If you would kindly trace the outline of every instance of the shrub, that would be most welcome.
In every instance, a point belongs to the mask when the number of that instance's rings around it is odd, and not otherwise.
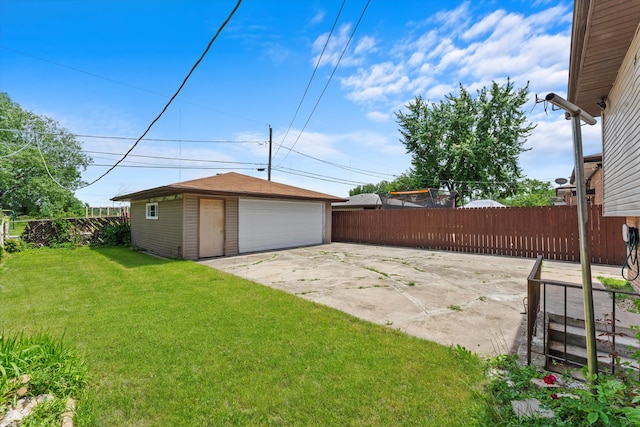
[[[69,243],[73,243],[74,236],[72,223],[66,218],[61,216],[59,216],[54,219],[51,222],[54,231],[53,235],[47,244],[47,246],[53,247]]]
[[[125,222],[109,226],[104,228],[101,241],[103,245],[112,246],[129,246],[131,242],[130,224]]]
[[[8,239],[5,241],[5,245],[4,249],[9,253],[13,253],[20,252],[25,249],[25,245],[23,241],[19,239]]]

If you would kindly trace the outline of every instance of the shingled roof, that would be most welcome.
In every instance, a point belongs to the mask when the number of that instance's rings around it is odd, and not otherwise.
[[[184,193],[199,194],[203,195],[234,196],[286,199],[311,200],[335,202],[345,201],[346,199],[322,193],[236,173],[230,172],[199,179],[191,180],[117,196],[112,198],[113,201],[129,201]]]

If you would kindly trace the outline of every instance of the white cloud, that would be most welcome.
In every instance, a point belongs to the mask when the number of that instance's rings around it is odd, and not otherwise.
[[[358,73],[341,81],[341,86],[351,89],[348,98],[357,101],[363,101],[379,99],[383,99],[389,94],[398,94],[405,90],[409,82],[409,78],[405,73],[403,64],[396,65],[390,62],[373,65],[369,70],[360,69]]]
[[[325,11],[321,10],[318,10],[315,15],[311,18],[310,23],[311,24],[317,24],[323,21],[323,20],[325,16]]]
[[[435,14],[434,21],[437,23],[441,24],[441,28],[449,30],[453,29],[457,29],[466,26],[468,22],[470,13],[469,8],[469,2],[464,2],[459,6],[455,9],[448,11],[442,11]]]
[[[473,25],[470,29],[463,33],[462,38],[465,40],[470,40],[484,34],[489,31],[505,16],[506,12],[503,10],[497,10],[486,17],[479,22]]]
[[[366,117],[370,120],[376,122],[384,122],[388,121],[391,117],[392,116],[388,113],[384,113],[379,111],[371,111],[367,113],[366,112]]]
[[[320,58],[319,66],[335,66],[340,60],[340,66],[345,67],[358,66],[364,62],[366,55],[376,51],[376,39],[371,36],[354,37],[351,41],[352,27],[350,24],[342,24],[337,32],[332,34],[328,41],[329,33],[325,33],[316,38],[312,46],[312,52],[316,55],[311,59],[314,67]],[[344,50],[348,43],[347,51]]]
[[[290,158],[298,156],[295,152],[289,152],[292,149],[314,157],[327,158],[335,158],[340,156],[340,152],[335,148],[336,140],[330,135],[318,132],[306,130],[300,135],[300,129],[291,128],[283,142],[286,133],[283,129],[275,131],[273,135],[274,145],[274,154],[278,149],[281,160],[285,155]],[[281,144],[281,148],[276,148]]]
[[[475,17],[471,11],[472,3],[466,2],[453,10],[440,12],[422,26],[416,25],[421,31],[404,38],[391,49],[382,62],[371,62],[361,65],[356,72],[342,78],[341,85],[348,99],[360,103],[372,104],[379,103],[387,107],[410,95],[422,94],[426,99],[437,100],[456,89],[461,81],[466,87],[480,88],[494,81],[504,81],[509,75],[519,88],[530,81],[530,90],[545,92],[566,84],[570,36],[567,26],[557,26],[557,22],[565,22],[570,16],[567,6],[555,6],[529,16],[500,9],[485,15]],[[377,49],[382,53],[384,40],[377,40]]]
[[[364,54],[368,53],[374,50],[376,42],[374,38],[369,36],[365,36],[358,42],[354,50],[354,55]]]

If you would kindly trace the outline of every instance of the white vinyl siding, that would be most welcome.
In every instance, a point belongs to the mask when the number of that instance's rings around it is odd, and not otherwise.
[[[324,239],[324,220],[325,206],[323,202],[290,201],[240,198],[238,208],[238,237],[239,253],[243,253],[318,244],[322,244]]]
[[[639,158],[640,148],[640,25],[634,39],[620,68],[617,79],[607,99],[607,109],[602,113],[604,193],[603,210],[605,216],[640,216],[640,162]]]

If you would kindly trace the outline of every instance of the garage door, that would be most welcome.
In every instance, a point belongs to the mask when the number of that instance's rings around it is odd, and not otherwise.
[[[278,201],[255,199],[239,199],[238,216],[238,241],[240,253],[308,245],[319,244],[323,243],[323,219],[324,203],[318,202]]]

